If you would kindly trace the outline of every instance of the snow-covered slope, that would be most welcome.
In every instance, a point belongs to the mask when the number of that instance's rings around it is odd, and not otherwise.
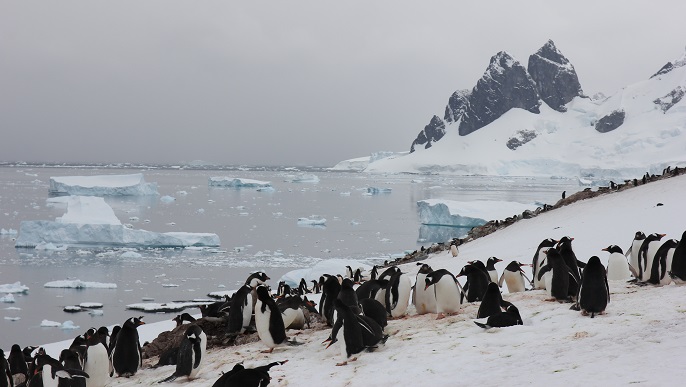
[[[647,171],[659,174],[666,165],[686,164],[686,99],[682,98],[686,89],[686,66],[678,66],[686,61],[686,54],[681,58],[675,60],[670,70],[624,88],[605,100],[594,100],[584,97],[577,97],[565,105],[566,112],[557,111],[544,104],[540,105],[540,114],[517,108],[511,109],[491,123],[465,136],[460,136],[458,132],[460,121],[450,123],[443,138],[428,149],[418,148],[412,154],[380,160],[369,164],[365,172],[390,172],[545,176],[590,176],[610,178],[624,178],[640,176]]]

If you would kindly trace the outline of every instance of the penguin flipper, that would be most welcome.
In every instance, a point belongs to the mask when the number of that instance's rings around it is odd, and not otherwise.
[[[481,323],[476,321],[473,321],[476,325],[484,329],[488,329],[492,328],[492,327],[486,324]]]
[[[503,272],[500,277],[498,284],[500,288],[502,288],[504,280],[505,269],[504,271],[503,269]]]
[[[173,374],[166,378],[157,382],[158,383],[164,383],[174,381],[178,377],[175,372],[174,374]]]
[[[540,268],[540,269],[538,273],[538,279],[539,281],[543,278],[542,277],[544,274],[552,269],[552,266],[548,264],[547,264]]]

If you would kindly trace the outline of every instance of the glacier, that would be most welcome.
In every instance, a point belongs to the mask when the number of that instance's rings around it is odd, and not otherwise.
[[[158,195],[157,183],[146,183],[143,174],[139,173],[138,174],[118,175],[73,176],[50,177],[49,190],[49,194],[54,195],[106,196],[135,196]]]
[[[100,197],[74,196],[64,199],[67,203],[67,211],[62,217],[58,217],[55,221],[44,220],[30,221],[21,221],[19,235],[15,242],[15,247],[22,248],[31,248],[52,243],[56,245],[69,246],[96,246],[146,248],[207,247],[220,247],[219,237],[213,233],[198,233],[176,232],[159,233],[140,229],[131,229],[123,225],[116,216],[110,206]]]
[[[473,227],[482,225],[491,220],[500,220],[523,212],[527,210],[534,210],[537,205],[503,201],[473,201],[467,202],[438,199],[426,199],[417,202],[419,218],[421,223],[425,225],[460,227]]]
[[[271,183],[267,181],[262,181],[251,179],[238,178],[226,177],[210,177],[208,184],[211,187],[220,187],[243,188],[251,188],[270,187]]]

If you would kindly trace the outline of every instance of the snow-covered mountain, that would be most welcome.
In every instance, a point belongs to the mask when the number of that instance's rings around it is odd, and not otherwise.
[[[686,99],[682,99],[686,91],[686,53],[676,60],[669,62],[649,78],[626,87],[607,98],[585,96],[573,65],[556,47],[553,41],[549,41],[528,59],[528,69],[506,52],[500,52],[491,58],[488,68],[472,90],[458,90],[449,99],[443,120],[435,115],[412,143],[410,154],[373,161],[365,170],[369,172],[390,172],[546,176],[578,176],[602,178],[637,177],[648,171],[659,174],[666,165],[686,164]]]

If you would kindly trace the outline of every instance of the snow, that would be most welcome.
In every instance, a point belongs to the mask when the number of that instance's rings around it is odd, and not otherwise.
[[[298,226],[325,226],[327,220],[324,218],[314,215],[313,215],[309,217],[304,217],[298,218],[297,223]]]
[[[426,199],[417,202],[419,216],[421,224],[466,227],[472,227],[482,225],[491,220],[501,220],[511,216],[520,214],[526,210],[533,210],[537,207],[532,204],[523,204],[514,202],[498,201],[479,201],[463,202],[450,200],[436,199]]]
[[[73,280],[60,280],[48,282],[44,284],[44,288],[61,288],[84,289],[88,288],[109,289],[116,289],[117,285],[113,283],[105,283],[86,281],[82,281],[78,279]]]
[[[214,187],[221,187],[244,188],[249,188],[266,187],[271,186],[271,183],[267,181],[262,181],[251,179],[238,178],[226,177],[209,177],[209,186]]]
[[[412,380],[417,385],[452,386],[462,383],[481,386],[512,385],[624,385],[639,383],[650,385],[672,385],[686,376],[686,369],[673,361],[682,354],[686,336],[683,321],[686,310],[686,286],[638,287],[620,281],[611,283],[611,301],[605,314],[591,319],[569,309],[569,305],[545,301],[547,295],[541,290],[504,294],[503,298],[515,304],[523,316],[524,326],[484,330],[472,324],[480,304],[466,304],[458,314],[437,321],[434,314],[416,315],[411,305],[408,317],[389,321],[386,333],[390,335],[388,341],[374,352],[359,354],[358,360],[343,367],[334,366],[341,361],[340,342],[327,350],[321,343],[328,337],[330,330],[305,330],[296,337],[301,346],[276,348],[272,354],[261,353],[266,347],[260,342],[221,349],[209,349],[197,379],[184,384],[195,386],[212,386],[221,374],[240,361],[247,367],[264,365],[274,361],[289,359],[288,363],[273,368],[270,373],[274,386],[310,384],[331,386],[408,385]],[[612,243],[627,247],[636,231],[667,233],[667,238],[680,238],[685,226],[686,208],[683,204],[686,176],[681,176],[578,202],[522,221],[487,236],[461,245],[459,258],[454,258],[446,251],[433,254],[425,261],[435,269],[446,268],[455,274],[467,261],[495,256],[505,259],[496,266],[499,274],[512,259],[530,263],[538,243],[547,237],[559,238],[565,235],[574,237],[573,247],[579,259],[586,262],[591,255],[598,255],[605,265],[609,255],[601,250]],[[359,264],[341,260],[326,260],[309,269],[289,273],[281,279],[297,283],[301,277],[316,279],[321,273],[340,274],[347,264],[354,268]],[[134,377],[112,379],[110,385],[123,386],[150,385],[173,373],[173,366],[155,369],[142,369]],[[141,342],[150,341],[163,331],[171,330],[175,324],[171,320],[139,327]],[[71,339],[45,347],[53,357],[70,345]],[[413,278],[419,268],[414,262],[400,267]],[[651,362],[647,367],[645,359],[665,359]]]
[[[16,301],[14,296],[12,295],[14,294],[7,294],[4,296],[0,297],[0,303],[15,303]]]
[[[396,157],[408,154],[409,152],[405,151],[403,152],[381,151],[377,152],[373,152],[370,156],[361,157],[345,160],[338,163],[333,167],[329,170],[336,171],[363,171],[369,164],[379,160]]]
[[[158,195],[157,187],[157,183],[146,183],[143,174],[116,175],[74,176],[50,177],[49,193],[59,195],[105,196],[155,195]]]
[[[26,294],[27,293],[29,289],[27,286],[23,285],[22,286],[20,282],[16,282],[12,284],[4,284],[0,285],[0,294],[3,293],[7,294],[14,293],[22,293]]]
[[[86,224],[96,224],[121,225],[120,221],[115,214],[113,209],[105,201],[103,197],[85,196],[70,196],[59,198],[53,198],[53,203],[57,200],[64,200],[67,205],[67,212],[61,217],[56,218],[56,222],[63,223]]]
[[[103,306],[103,304],[98,302],[83,302],[79,304],[79,307],[84,308],[91,309],[95,309],[102,308]]]
[[[17,234],[17,230],[11,228],[7,229],[3,228],[0,228],[0,235],[15,235]]]

